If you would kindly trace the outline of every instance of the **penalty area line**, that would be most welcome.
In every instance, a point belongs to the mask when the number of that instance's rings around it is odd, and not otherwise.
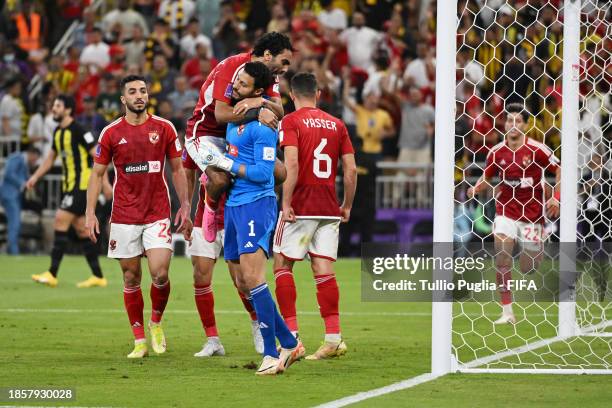
[[[430,373],[426,373],[412,378],[395,383],[379,388],[359,393],[319,405],[314,408],[339,408],[369,399],[378,397],[387,394],[411,388],[424,383],[434,380],[442,376]]]

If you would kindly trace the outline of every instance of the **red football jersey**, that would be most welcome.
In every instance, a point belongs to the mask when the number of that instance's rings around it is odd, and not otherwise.
[[[204,190],[200,184],[198,192],[199,197],[197,205],[194,223],[194,227],[202,227],[203,213],[205,202],[205,188]],[[224,229],[224,205],[226,198],[226,194],[223,194],[220,199],[218,208],[216,212],[217,229],[220,230]],[[195,170],[197,175],[198,167],[184,148],[182,155],[182,163],[184,168]]]
[[[500,176],[501,180],[497,188],[496,199],[496,213],[518,221],[540,223],[544,222],[544,191],[543,184],[545,170],[554,173],[558,169],[559,161],[550,148],[543,144],[526,137],[525,144],[515,151],[511,150],[505,141],[494,146],[487,156],[485,172],[486,177]]]
[[[279,126],[279,136],[281,147],[296,146],[298,150],[299,173],[296,186],[293,194],[291,206],[297,216],[331,216],[336,217],[340,216],[339,206],[336,194],[336,179],[338,160],[342,155],[354,153],[347,129],[342,121],[316,108],[303,108],[284,117]]]
[[[164,171],[166,159],[180,158],[182,150],[175,128],[168,120],[155,116],[150,116],[143,124],[136,126],[129,124],[123,116],[104,128],[100,136],[94,161],[107,166],[112,160],[115,170],[114,194],[111,223],[142,225],[170,217],[170,199]]]
[[[210,73],[201,88],[199,94],[199,98],[191,117],[187,122],[186,133],[186,137],[190,139],[194,137],[207,136],[225,137],[227,124],[218,124],[215,117],[215,101],[218,100],[230,104],[233,87],[233,82],[243,68],[245,64],[251,61],[252,53],[243,53],[234,56],[228,57],[216,66]],[[270,97],[280,97],[279,88],[279,81],[277,76],[275,83],[270,86],[266,91],[266,95]]]

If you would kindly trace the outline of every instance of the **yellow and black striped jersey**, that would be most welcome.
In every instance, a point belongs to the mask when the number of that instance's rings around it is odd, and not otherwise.
[[[53,137],[53,143],[52,147],[62,161],[62,191],[67,192],[75,190],[87,190],[87,186],[91,172],[93,163],[93,159],[89,152],[96,143],[95,138],[91,132],[87,132],[74,120],[68,127],[64,128],[58,126],[54,132]]]

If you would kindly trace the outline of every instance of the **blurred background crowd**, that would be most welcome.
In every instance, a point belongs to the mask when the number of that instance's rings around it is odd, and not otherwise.
[[[436,0],[60,0],[54,1],[0,0],[0,168],[11,154],[33,145],[44,157],[49,150],[55,124],[49,109],[56,94],[67,93],[76,97],[76,119],[96,135],[121,113],[118,82],[126,74],[144,74],[149,82],[151,101],[150,112],[171,120],[180,134],[197,101],[198,91],[211,69],[225,57],[249,50],[257,36],[272,30],[289,34],[296,50],[291,69],[280,82],[286,114],[294,109],[288,94],[288,82],[295,71],[311,71],[317,76],[322,92],[320,107],[345,121],[357,150],[360,175],[355,221],[344,235],[344,252],[350,251],[352,233],[359,233],[362,241],[370,241],[373,234],[389,233],[406,240],[398,213],[386,214],[383,210],[430,210],[423,219],[423,235],[428,236],[431,226],[436,46]],[[551,147],[559,155],[562,101],[561,88],[563,20],[563,0],[459,0],[459,21],[457,31],[456,182],[478,178],[488,150],[503,139],[504,103],[521,101],[531,114],[529,135]],[[609,1],[583,0],[581,63],[576,69],[581,81],[581,167],[603,169],[609,164],[612,68],[610,52],[612,48],[611,13]],[[473,221],[487,210],[477,206],[469,210],[470,232],[475,230]],[[53,207],[43,199],[42,208]],[[458,203],[464,201],[459,190]]]

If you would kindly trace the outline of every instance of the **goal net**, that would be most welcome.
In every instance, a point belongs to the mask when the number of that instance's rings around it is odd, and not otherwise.
[[[434,346],[432,363],[432,371],[436,370],[434,360],[448,364],[448,371],[473,372],[612,373],[612,212],[612,127],[611,123],[612,49],[612,5],[607,0],[459,0],[457,6],[456,31],[446,38],[456,38],[455,140],[454,187],[454,240],[456,250],[473,255],[479,251],[488,251],[491,260],[485,269],[469,279],[495,281],[498,289],[485,295],[468,290],[457,294],[450,307],[433,306]],[[489,154],[503,143],[507,134],[506,107],[512,103],[519,103],[527,113],[524,131],[539,149],[549,152],[561,162],[561,216],[545,216],[542,225],[516,222],[504,229],[500,228],[499,205],[515,206],[501,210],[506,214],[526,213],[529,209],[517,189],[531,189],[544,210],[550,198],[555,196],[556,174],[547,171],[541,185],[532,185],[526,174],[517,180],[505,175],[504,161],[498,162],[500,169],[489,181],[490,186],[471,200],[467,193],[483,175]],[[539,290],[514,290],[508,284],[507,279],[534,281]],[[505,232],[507,237],[516,234],[516,245],[509,248],[494,242],[494,235]],[[450,320],[449,345],[435,335],[446,319]],[[512,186],[513,198],[502,202],[503,183]],[[500,265],[500,254],[510,258],[509,272]],[[503,322],[503,316],[510,309],[516,321]],[[533,164],[526,158],[521,158],[524,169]],[[440,60],[442,38],[438,38],[438,65]],[[436,172],[444,170],[436,156]],[[501,306],[509,300],[511,308]]]

